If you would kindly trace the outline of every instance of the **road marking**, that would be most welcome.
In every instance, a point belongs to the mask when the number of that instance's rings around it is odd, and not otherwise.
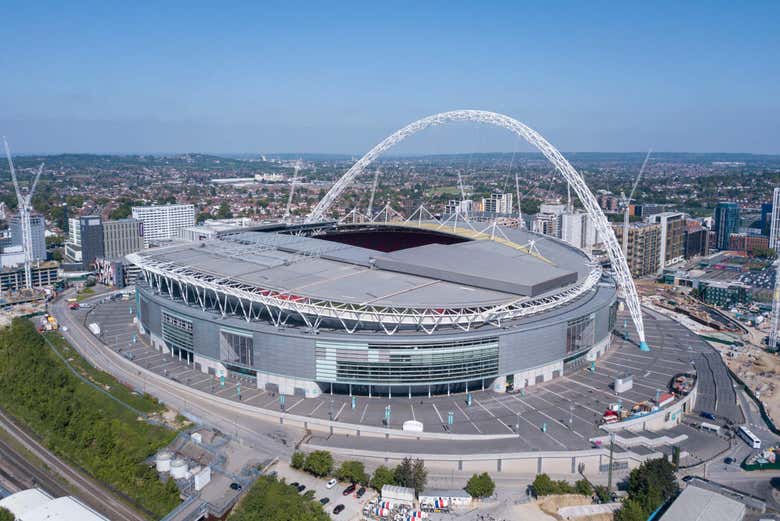
[[[416,419],[413,405],[411,401],[409,403],[411,410],[412,419],[416,421]]]
[[[338,421],[338,419],[341,413],[345,407],[347,403],[343,403],[340,408],[336,415],[334,416],[333,421]]]
[[[314,417],[314,413],[326,402],[323,401],[318,401],[317,405],[315,407],[309,414],[310,417]]]
[[[285,410],[288,412],[293,409],[293,408],[299,404],[304,401],[304,398],[301,398]]]
[[[442,425],[446,424],[445,423],[435,403],[432,403],[433,408],[437,415]]]
[[[359,423],[362,423],[366,414],[369,405],[367,402],[366,405],[365,404],[364,409],[361,415]]]
[[[492,411],[488,409],[480,402],[475,399],[474,398],[473,402],[476,403],[486,411],[495,419],[500,423],[506,427],[509,431],[514,433],[514,430],[508,425],[495,415]]]
[[[470,422],[472,425],[477,431],[477,432],[481,434],[482,432],[466,413],[460,406],[456,401],[451,402],[454,404],[457,409],[461,412],[468,422]]]

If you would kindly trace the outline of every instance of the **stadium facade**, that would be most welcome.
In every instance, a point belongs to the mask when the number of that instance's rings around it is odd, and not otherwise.
[[[584,252],[563,242],[523,230],[496,227],[480,232],[463,223],[458,226],[422,222],[345,224],[331,222],[296,225],[278,224],[222,236],[218,239],[148,250],[127,257],[141,269],[136,298],[139,329],[150,336],[153,346],[216,376],[235,374],[254,381],[259,388],[310,397],[330,392],[366,395],[436,395],[488,388],[501,392],[550,380],[595,359],[608,348],[617,310],[616,285]]]

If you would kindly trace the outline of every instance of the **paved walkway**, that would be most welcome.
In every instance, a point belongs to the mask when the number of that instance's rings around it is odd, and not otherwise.
[[[659,391],[665,391],[674,375],[696,368],[699,375],[699,397],[697,409],[714,412],[720,417],[741,421],[741,416],[730,380],[718,355],[707,343],[669,318],[646,310],[645,325],[651,352],[640,352],[632,340],[636,338],[627,316],[620,315],[612,349],[598,361],[594,373],[584,367],[558,379],[530,387],[522,394],[498,394],[489,390],[472,392],[472,405],[468,406],[465,394],[427,398],[399,396],[391,397],[357,397],[354,402],[347,396],[326,394],[318,398],[306,399],[295,396],[285,396],[284,410],[290,414],[384,428],[384,412],[387,405],[391,407],[390,428],[399,428],[405,420],[415,419],[424,423],[426,431],[465,434],[518,435],[509,442],[517,450],[572,450],[590,448],[589,438],[604,433],[597,427],[607,405],[620,400],[627,408],[640,401],[653,400]],[[195,370],[193,366],[151,348],[146,338],[138,334],[134,322],[134,301],[101,301],[93,308],[73,312],[86,324],[97,322],[101,328],[101,340],[112,349],[119,351],[138,364],[169,378],[214,395],[277,411],[283,408],[278,394],[255,388],[252,379],[227,378],[223,386],[213,377]],[[616,377],[627,372],[634,375],[634,387],[619,396],[610,388]],[[447,427],[447,417],[450,412],[454,415],[454,425]],[[628,341],[622,338],[624,323],[628,326]]]

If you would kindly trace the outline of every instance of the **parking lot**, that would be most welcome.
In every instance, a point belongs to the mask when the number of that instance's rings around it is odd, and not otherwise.
[[[513,437],[513,446],[518,450],[570,450],[590,447],[589,438],[601,434],[599,423],[604,411],[610,403],[621,402],[625,408],[655,398],[658,392],[665,392],[674,374],[696,370],[699,378],[699,396],[696,409],[709,411],[738,423],[741,418],[730,379],[718,354],[705,342],[676,322],[645,309],[645,328],[651,352],[641,352],[636,345],[636,336],[627,315],[620,315],[612,348],[596,364],[594,372],[583,366],[562,377],[528,388],[521,394],[500,394],[489,391],[474,390],[470,406],[465,394],[429,398],[398,396],[357,397],[354,401],[348,396],[323,394],[320,398],[285,397],[284,409],[287,413],[360,425],[385,426],[385,406],[391,407],[389,428],[399,428],[407,419],[423,422],[425,430],[461,434],[501,434]],[[251,379],[226,378],[223,385],[214,377],[195,370],[193,366],[151,348],[133,324],[134,301],[101,301],[92,309],[74,311],[88,324],[95,322],[101,326],[101,339],[107,346],[123,353],[134,362],[168,377],[217,396],[268,409],[283,410],[280,396],[273,392],[257,389]],[[633,374],[633,388],[618,395],[610,388],[616,377],[626,373]],[[446,425],[450,412],[454,420],[452,426]]]
[[[274,467],[279,479],[284,479],[288,484],[297,482],[307,488],[301,492],[314,491],[314,500],[318,501],[323,498],[328,498],[328,502],[323,507],[328,514],[335,520],[354,521],[362,519],[362,509],[364,504],[378,495],[374,490],[367,488],[362,498],[357,498],[355,492],[344,497],[343,492],[349,483],[338,482],[334,487],[328,489],[326,485],[328,480],[319,478],[304,472],[293,469],[283,462],[279,462]],[[338,514],[333,513],[334,508],[341,503],[345,506],[344,510]]]

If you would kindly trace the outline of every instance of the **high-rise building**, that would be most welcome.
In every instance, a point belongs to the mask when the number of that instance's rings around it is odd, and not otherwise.
[[[132,217],[143,222],[143,234],[145,246],[155,243],[167,241],[177,238],[181,229],[195,225],[195,209],[193,205],[163,205],[156,206],[132,207]]]
[[[686,222],[686,226],[684,240],[684,257],[687,259],[697,256],[707,256],[709,252],[709,230],[702,226],[699,221],[689,218]]]
[[[632,275],[639,277],[646,275],[659,273],[660,265],[661,224],[642,223],[629,225],[628,240],[626,258]],[[613,224],[614,233],[618,237],[623,237],[623,224]]]
[[[79,246],[81,245],[81,232],[80,221],[79,217],[72,217],[68,219],[68,242],[74,245]]]
[[[664,267],[680,262],[684,259],[684,240],[686,225],[683,213],[673,212],[661,212],[650,216],[647,222],[660,225],[661,231],[659,258],[659,273],[662,272]]]
[[[462,200],[451,200],[445,205],[445,209],[444,213],[448,215],[454,214],[456,212],[462,215],[470,215],[474,211],[473,206],[473,201],[470,199],[466,199]]]
[[[83,216],[79,218],[79,223],[81,243],[81,258],[84,268],[89,269],[96,259],[104,256],[105,249],[104,244],[103,224],[100,216]]]
[[[113,261],[121,258],[130,253],[136,252],[144,248],[143,233],[143,224],[137,219],[122,219],[120,220],[103,222],[104,248],[104,252],[102,256],[105,260]]]
[[[509,193],[494,192],[496,193],[491,194],[489,198],[483,198],[482,201],[483,211],[487,213],[508,214],[512,214],[513,202],[513,195]]]
[[[774,206],[772,202],[768,202],[766,203],[762,203],[761,207],[760,222],[759,220],[760,226],[761,234],[768,236],[770,232],[771,226],[771,218],[773,214],[773,208]]]
[[[740,214],[739,205],[734,202],[719,202],[716,206],[713,217],[714,217],[715,247],[721,250],[726,250],[729,246],[729,241],[731,234],[739,231]]]
[[[770,224],[769,229],[769,248],[773,249],[777,252],[780,239],[780,187],[774,189],[773,194],[773,199]]]
[[[581,249],[590,250],[598,241],[598,234],[592,221],[587,213],[579,211],[573,212],[567,211],[561,215],[561,239]]]
[[[45,220],[43,216],[38,214],[32,214],[30,218],[32,245],[31,261],[45,261],[47,256],[46,253],[45,230]],[[19,246],[23,248],[23,237],[21,220],[19,215],[15,215],[10,221],[11,239],[11,246]]]

